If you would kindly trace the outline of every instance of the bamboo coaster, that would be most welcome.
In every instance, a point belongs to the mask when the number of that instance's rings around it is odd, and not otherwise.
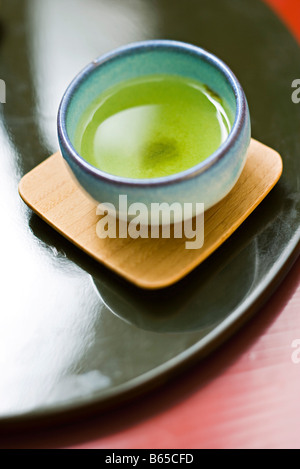
[[[202,248],[197,250],[185,248],[186,238],[176,239],[127,238],[123,239],[100,239],[96,233],[96,226],[100,217],[96,215],[97,203],[89,198],[72,177],[60,153],[56,153],[23,177],[19,186],[20,195],[27,205],[52,227],[89,255],[137,286],[148,289],[156,289],[168,286],[179,280],[202,262],[230,236],[262,201],[278,181],[282,172],[282,161],[280,155],[272,149],[252,139],[245,167],[236,185],[224,199],[205,213],[204,244]]]

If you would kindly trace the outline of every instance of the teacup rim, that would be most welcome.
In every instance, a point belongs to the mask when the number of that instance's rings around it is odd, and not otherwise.
[[[60,103],[57,119],[57,124],[58,136],[60,144],[67,153],[78,166],[85,172],[98,179],[125,186],[154,187],[168,185],[191,179],[198,176],[206,171],[226,156],[233,147],[240,135],[246,120],[247,112],[247,102],[245,94],[239,81],[233,72],[225,62],[212,53],[203,48],[185,42],[165,39],[157,39],[134,42],[117,48],[97,58],[91,62],[80,71],[70,83],[65,92]],[[70,139],[67,131],[66,120],[68,107],[74,95],[80,86],[95,69],[129,54],[140,52],[146,49],[160,49],[158,48],[183,50],[194,55],[198,55],[204,60],[215,66],[218,70],[222,72],[234,93],[236,108],[235,118],[229,134],[225,141],[206,159],[187,169],[170,175],[153,178],[131,178],[114,175],[106,172],[92,165],[76,151]]]

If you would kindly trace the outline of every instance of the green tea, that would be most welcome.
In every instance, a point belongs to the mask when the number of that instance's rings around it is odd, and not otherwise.
[[[205,85],[186,77],[167,75],[153,75],[130,80],[111,87],[96,100],[83,115],[77,130],[75,148],[89,163],[106,172],[115,175],[132,178],[154,178],[173,174],[187,169],[201,162],[214,152],[226,140],[231,128],[230,115],[221,99]]]

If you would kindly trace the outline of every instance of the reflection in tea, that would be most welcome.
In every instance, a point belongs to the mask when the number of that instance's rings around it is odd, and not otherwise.
[[[124,177],[135,178],[153,178],[174,174],[194,166],[208,157],[224,142],[228,135],[232,124],[230,114],[218,95],[199,82],[186,77],[169,75],[152,75],[126,81],[112,87],[100,96],[87,110],[81,118],[77,133],[75,146],[78,152],[91,164],[105,172]]]

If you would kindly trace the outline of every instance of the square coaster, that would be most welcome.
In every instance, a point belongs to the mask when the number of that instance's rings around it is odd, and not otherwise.
[[[248,152],[246,164],[238,182],[227,196],[204,214],[204,243],[201,249],[185,249],[186,238],[149,238],[101,239],[97,236],[96,227],[100,217],[96,215],[97,202],[91,199],[81,188],[72,176],[59,152],[54,154],[22,178],[19,187],[19,193],[26,204],[45,221],[65,237],[92,257],[137,286],[147,289],[157,289],[171,285],[186,275],[203,261],[223,243],[244,221],[266,196],[278,181],[282,172],[282,161],[280,155],[274,150],[253,139],[252,139]]]

